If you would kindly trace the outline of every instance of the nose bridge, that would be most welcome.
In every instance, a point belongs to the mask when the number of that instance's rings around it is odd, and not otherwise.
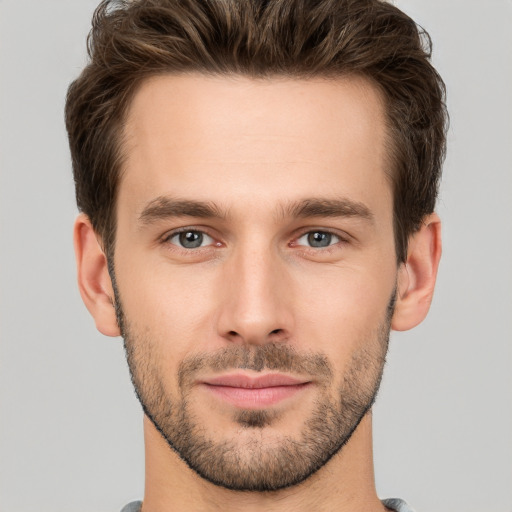
[[[229,295],[222,306],[221,319],[219,327],[222,335],[231,339],[253,344],[259,344],[282,339],[288,336],[291,326],[291,313],[287,307],[286,286],[286,274],[283,262],[278,253],[272,247],[268,240],[257,240],[255,236],[251,241],[239,245],[226,263],[226,273],[225,278],[229,284]]]

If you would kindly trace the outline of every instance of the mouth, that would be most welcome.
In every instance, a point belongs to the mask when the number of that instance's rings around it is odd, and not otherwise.
[[[311,381],[296,378],[283,374],[268,374],[255,377],[249,375],[237,373],[239,374],[222,375],[201,381],[200,384],[206,391],[212,394],[217,398],[227,402],[237,407],[245,409],[260,409],[274,405],[299,394],[312,385]]]

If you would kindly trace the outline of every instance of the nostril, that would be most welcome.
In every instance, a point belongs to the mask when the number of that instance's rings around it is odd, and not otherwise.
[[[227,331],[224,335],[230,342],[246,342],[250,344],[264,344],[268,342],[272,342],[275,343],[283,341],[288,337],[286,329],[279,328],[269,331],[265,336],[263,328],[260,332],[255,331],[249,332],[251,330],[241,332],[234,330]]]
[[[275,329],[269,332],[268,336],[267,337],[267,341],[275,343],[280,343],[286,341],[288,338],[287,332],[285,329],[279,328],[280,329]]]

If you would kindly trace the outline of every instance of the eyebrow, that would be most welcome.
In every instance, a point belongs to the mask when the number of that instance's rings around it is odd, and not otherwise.
[[[340,217],[354,217],[373,222],[374,216],[370,209],[362,203],[344,198],[337,199],[317,198],[309,198],[296,202],[292,202],[287,205],[282,205],[280,209],[280,216],[284,218]],[[223,219],[227,218],[227,212],[223,212],[221,208],[213,202],[208,202],[184,199],[178,199],[165,196],[160,196],[150,201],[144,208],[139,216],[139,222],[143,225],[147,225],[173,217],[187,217]]]
[[[215,203],[190,200],[175,199],[163,196],[160,196],[148,203],[139,215],[139,223],[146,225],[165,219],[175,217],[219,218],[223,219],[225,216]]]
[[[293,203],[283,208],[282,214],[286,217],[302,218],[315,217],[354,217],[373,222],[374,216],[370,209],[363,203],[344,198],[336,199],[314,198],[305,199],[297,203]]]

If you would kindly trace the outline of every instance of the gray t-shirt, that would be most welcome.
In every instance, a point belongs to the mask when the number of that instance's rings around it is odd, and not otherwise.
[[[382,500],[382,503],[388,508],[396,512],[414,512],[413,509],[408,506],[407,503],[400,499],[394,498]],[[142,502],[136,501],[125,506],[120,512],[140,512]]]

